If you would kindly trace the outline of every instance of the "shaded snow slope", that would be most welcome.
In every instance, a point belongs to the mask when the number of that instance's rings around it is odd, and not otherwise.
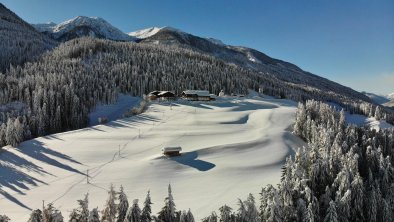
[[[32,25],[37,31],[41,32],[45,32],[52,33],[54,28],[57,24],[53,22],[47,22],[49,23],[33,24]]]
[[[373,117],[367,117],[363,115],[355,114],[350,114],[346,112],[345,116],[346,118],[346,122],[350,124],[354,124],[361,127],[363,126],[367,126],[372,129],[374,129],[378,131],[381,129],[385,129],[394,127],[394,126],[390,124],[383,120],[377,120]]]
[[[364,94],[370,98],[370,99],[376,103],[381,105],[390,101],[389,97],[387,95],[387,97],[382,95],[374,94],[375,93],[361,92]]]
[[[257,197],[263,185],[270,184],[277,184],[280,179],[282,165],[286,157],[293,154],[293,150],[302,145],[302,141],[289,132],[290,127],[293,122],[297,103],[285,100],[246,98],[244,99],[221,99],[215,102],[176,102],[172,104],[151,104],[147,112],[134,117],[111,122],[107,124],[64,133],[51,135],[24,142],[16,149],[8,147],[0,153],[1,172],[0,183],[0,209],[14,221],[26,221],[31,209],[41,208],[43,199],[47,203],[51,202],[63,212],[63,216],[67,219],[71,209],[77,206],[76,200],[82,198],[85,193],[89,192],[89,208],[98,207],[102,210],[107,196],[106,190],[112,181],[117,189],[122,183],[130,201],[137,198],[143,200],[150,189],[153,202],[153,212],[157,213],[163,205],[168,183],[172,184],[175,201],[178,210],[191,208],[197,221],[222,205],[227,204],[236,209],[237,197],[244,198],[251,192]],[[166,158],[161,155],[162,146],[182,146],[183,155],[176,158]],[[90,183],[87,183],[85,174],[89,169]]]
[[[133,107],[137,105],[138,105],[142,98],[138,97],[133,97],[129,95],[120,94],[116,103],[114,104],[104,105],[100,105],[96,106],[95,110],[89,114],[89,126],[93,126],[98,124],[98,118],[103,117],[107,118],[109,121],[113,121],[118,119],[122,117],[125,112],[129,110]]]

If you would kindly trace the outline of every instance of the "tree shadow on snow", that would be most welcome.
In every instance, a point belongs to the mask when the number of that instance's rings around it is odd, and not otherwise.
[[[169,158],[172,160],[179,163],[187,166],[192,167],[200,171],[207,171],[215,167],[216,165],[212,163],[205,161],[197,159],[198,157],[198,153],[195,151],[191,152],[183,153],[182,154],[181,156],[171,157]]]
[[[66,164],[62,163],[57,160],[53,158],[51,158],[51,156],[59,158],[76,164],[81,164],[81,163],[73,159],[69,156],[61,153],[57,151],[44,147],[43,143],[40,142],[36,140],[31,140],[21,144],[18,148],[16,148],[18,151],[32,158],[53,166],[69,171],[77,173],[84,175],[85,174],[76,169]]]

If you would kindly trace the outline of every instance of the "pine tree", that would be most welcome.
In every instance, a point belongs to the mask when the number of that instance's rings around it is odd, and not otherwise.
[[[134,199],[136,200],[133,200],[133,204],[132,205],[127,213],[125,220],[125,222],[140,222],[141,220],[141,210],[138,204],[138,199]]]
[[[15,123],[11,120],[13,119],[8,119],[7,123],[6,136],[6,143],[9,145],[16,147],[18,144],[16,140],[16,132],[14,124]]]
[[[93,208],[91,212],[90,210],[88,222],[100,222],[100,219],[97,207],[95,208]]]
[[[20,122],[18,118],[16,118],[14,122],[15,135],[13,136],[15,136],[14,140],[16,145],[14,146],[16,146],[24,140],[24,127],[21,122]]]
[[[9,217],[5,215],[0,215],[0,222],[7,222],[11,221]]]
[[[330,201],[328,210],[327,211],[325,218],[324,217],[324,222],[338,222],[338,219],[336,210],[336,206],[334,201]]]
[[[210,216],[209,214],[209,216],[202,219],[202,222],[218,222],[218,215],[217,217],[216,212],[212,212]]]
[[[142,210],[141,217],[141,222],[148,222],[152,221],[151,213],[152,213],[151,207],[152,201],[151,203],[150,192],[149,190],[148,192],[144,202],[144,206]]]
[[[159,213],[159,214],[158,218],[163,221],[166,222],[171,222],[175,220],[176,216],[175,212],[176,212],[174,200],[172,195],[171,186],[169,183],[168,190],[168,195],[165,199],[165,205]]]
[[[30,217],[28,221],[29,222],[41,222],[43,221],[42,212],[40,209],[36,209],[35,211],[34,209],[30,215]]]
[[[114,222],[116,217],[116,214],[117,210],[115,202],[116,200],[116,193],[114,189],[114,187],[111,183],[110,188],[110,189],[108,192],[108,198],[106,202],[105,206],[102,212],[102,217],[101,221],[106,222]]]
[[[119,198],[119,203],[117,207],[118,216],[117,218],[117,222],[123,222],[125,219],[129,205],[126,194],[124,193],[123,186],[120,186]]]
[[[226,205],[223,206],[219,208],[220,216],[220,222],[224,222],[231,221],[232,217],[232,208]]]

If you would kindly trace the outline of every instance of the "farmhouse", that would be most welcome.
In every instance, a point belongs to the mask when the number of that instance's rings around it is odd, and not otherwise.
[[[210,91],[202,90],[185,90],[187,91],[183,91],[181,97],[187,100],[194,101],[207,101],[211,100],[211,96],[209,92]]]
[[[158,95],[159,98],[163,100],[175,100],[175,94],[169,91],[161,91]]]
[[[149,101],[150,100],[154,100],[158,99],[165,100],[175,100],[175,94],[173,92],[167,91],[153,91],[148,94]]]
[[[163,155],[170,156],[180,156],[180,151],[183,149],[180,147],[165,147],[161,149],[163,150],[162,151]]]

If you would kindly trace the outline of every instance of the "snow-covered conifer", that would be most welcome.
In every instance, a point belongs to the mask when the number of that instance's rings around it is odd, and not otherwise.
[[[118,217],[117,218],[117,222],[123,222],[125,219],[129,205],[127,197],[125,193],[124,194],[123,186],[120,186],[120,190],[118,200],[119,198],[119,204],[117,206]]]

